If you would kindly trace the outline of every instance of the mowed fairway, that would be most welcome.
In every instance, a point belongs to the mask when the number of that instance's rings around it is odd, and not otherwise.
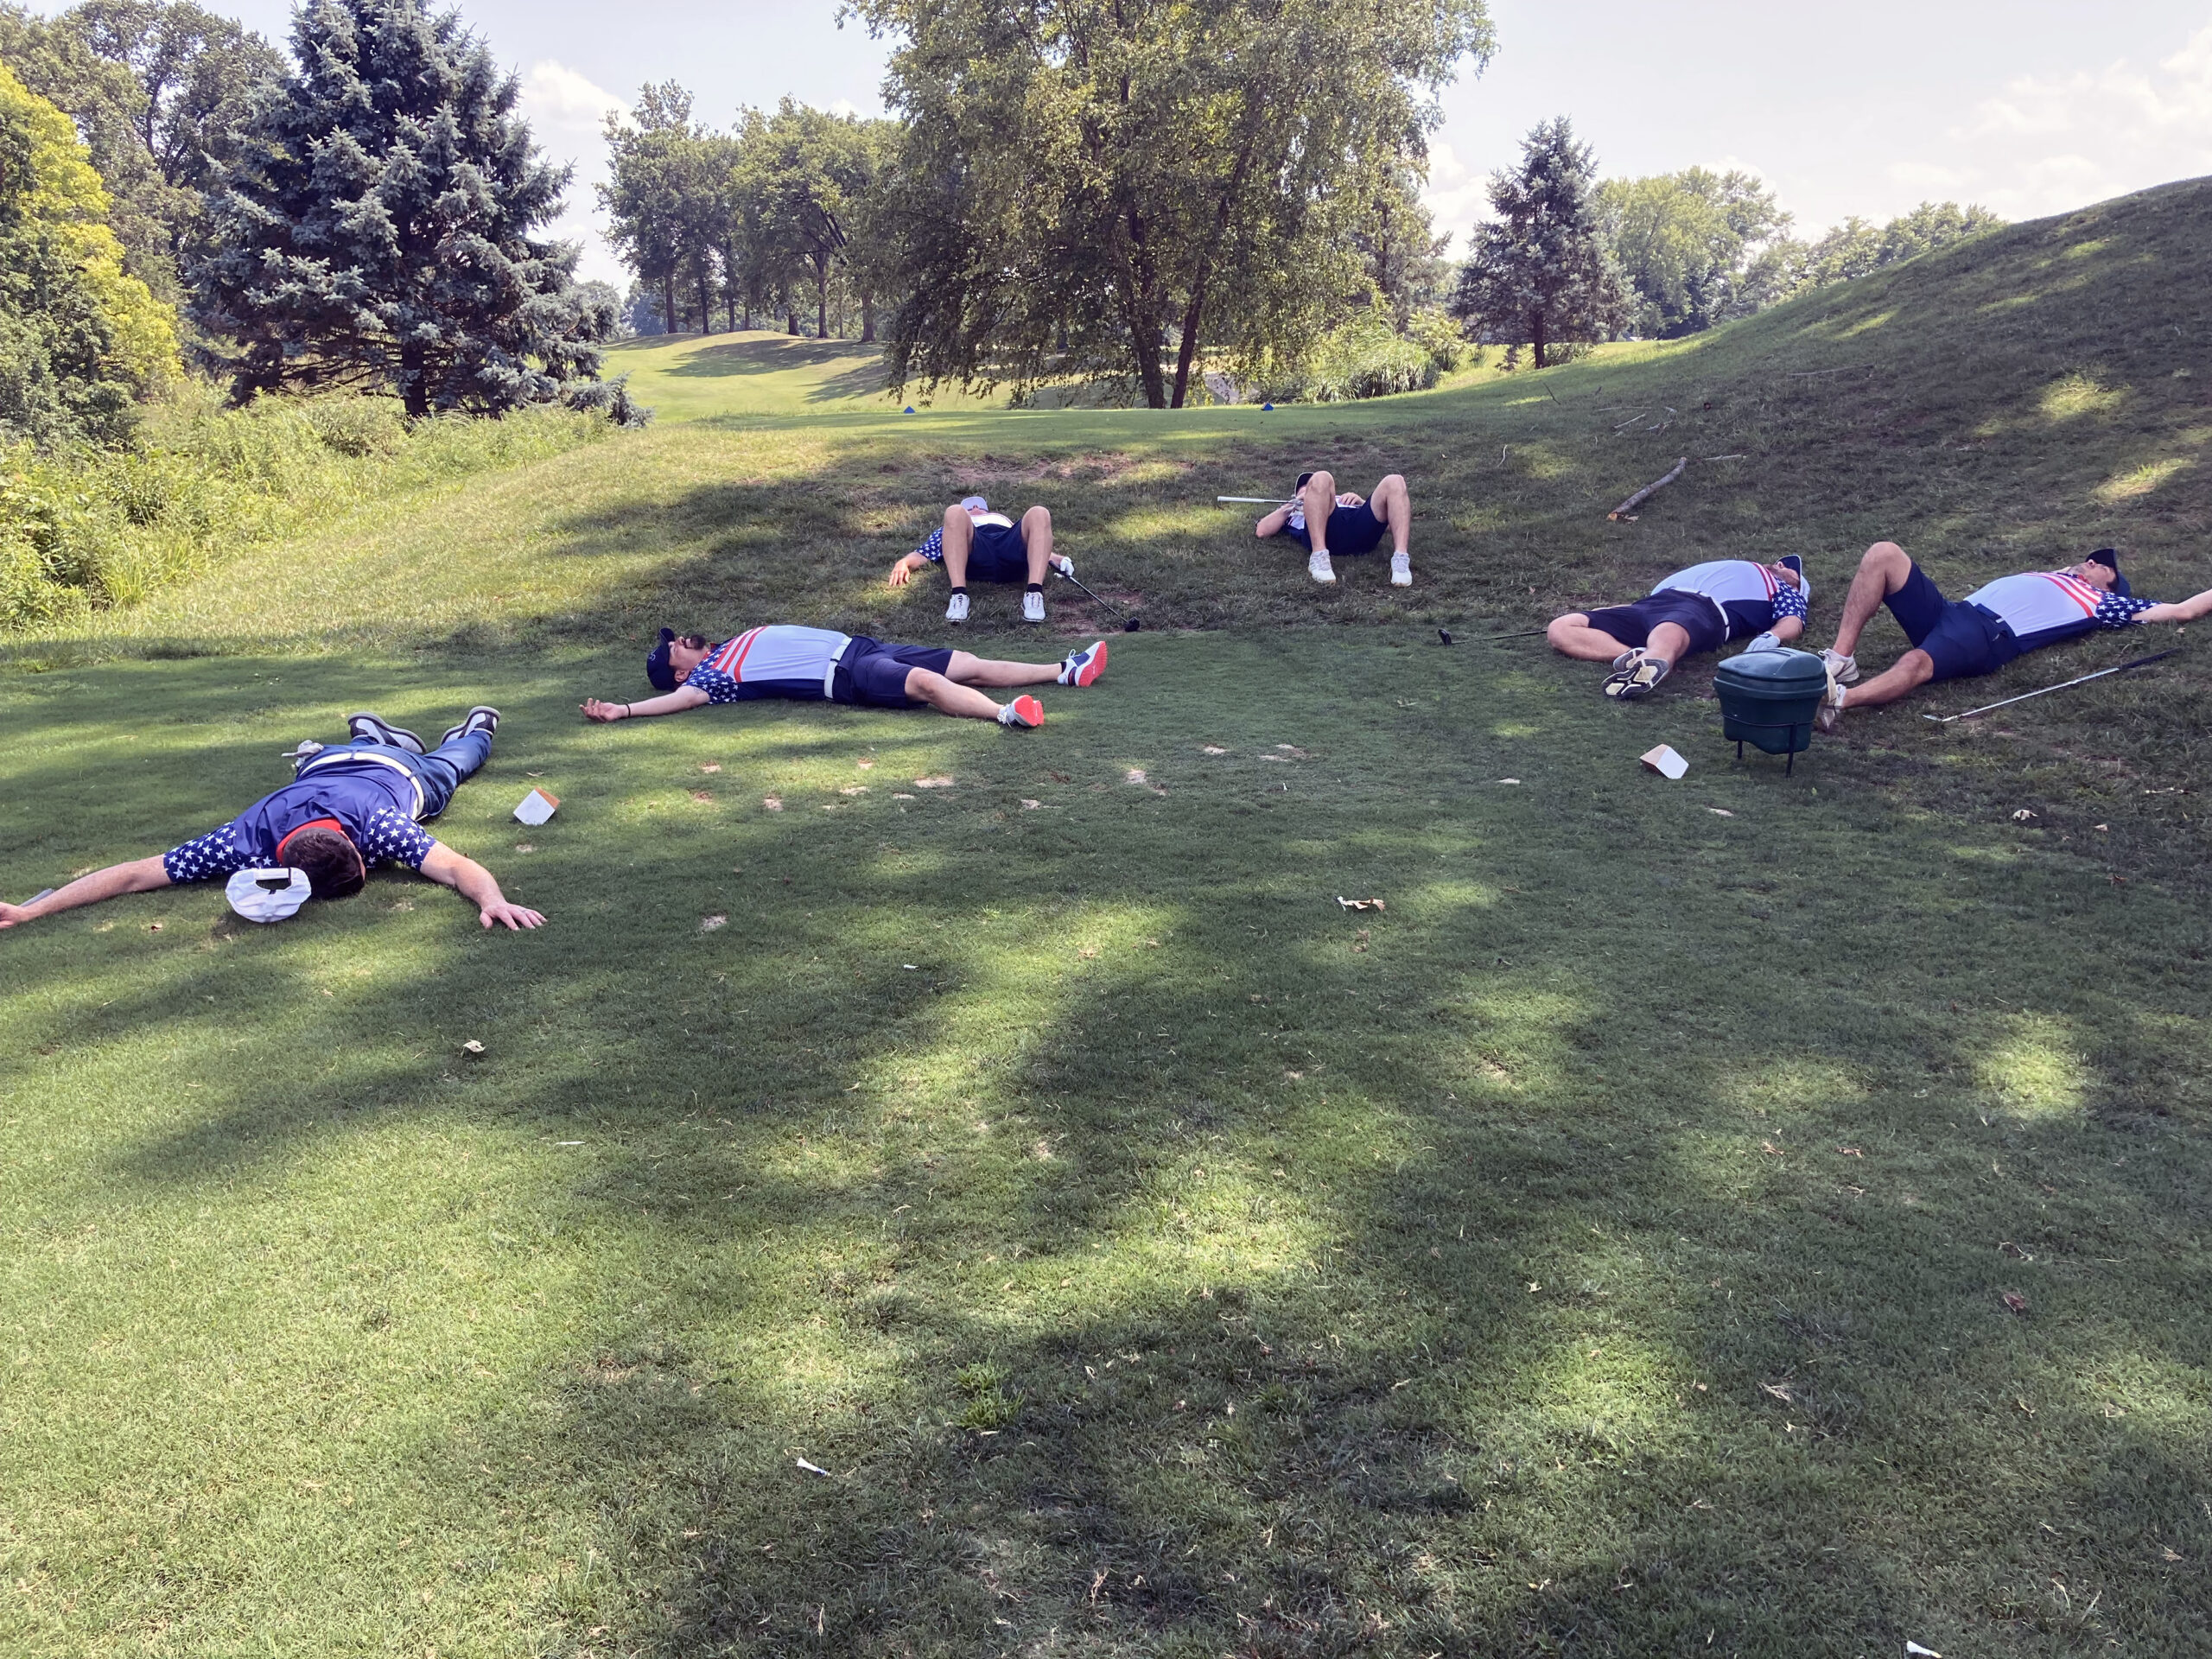
[[[1533,642],[1477,639],[1726,551],[1806,551],[1822,639],[1859,547],[1897,534],[1950,586],[2109,541],[2160,598],[2206,587],[2203,385],[2152,336],[2205,315],[2196,188],[1988,240],[1687,346],[1629,348],[1548,375],[1364,408],[1189,414],[718,413],[369,512],[67,634],[14,641],[0,694],[0,891],[12,897],[208,830],[284,776],[276,752],[366,706],[433,733],[480,699],[506,711],[495,755],[438,831],[552,918],[541,934],[490,937],[451,893],[398,875],[273,929],[238,922],[204,887],[124,899],[1,936],[0,1645],[34,1654],[2183,1654],[2212,1646],[2212,1357],[2205,674],[2190,635],[2095,639],[1864,720],[1799,759],[1732,767],[1701,671],[1626,709]],[[1148,618],[1090,690],[1046,689],[1043,730],[772,703],[601,729],[575,717],[583,694],[637,695],[652,626],[794,619],[934,640],[943,584],[880,585],[952,492],[982,484],[1004,505],[1047,499],[1084,580]],[[1395,595],[1371,559],[1327,593],[1211,505],[1327,454],[1414,478],[1416,588]],[[1087,603],[1017,634],[1011,590],[978,589],[976,649],[1042,658],[1089,637]],[[2182,658],[1964,728],[1919,720],[2178,642]],[[1688,449],[1703,461],[1628,527],[1603,511]],[[538,830],[506,817],[532,782],[563,801]],[[1662,740],[1692,760],[1679,785],[1635,764]],[[1616,434],[1624,403],[1671,423]]]

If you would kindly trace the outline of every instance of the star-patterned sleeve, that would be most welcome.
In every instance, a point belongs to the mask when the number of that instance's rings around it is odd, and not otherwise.
[[[2102,594],[2094,612],[2094,620],[2102,626],[2107,628],[2122,628],[2134,624],[2141,613],[2158,602],[2149,599],[2122,596],[2115,593],[2107,592]]]
[[[238,869],[249,867],[250,859],[235,836],[235,824],[228,824],[173,849],[162,855],[163,868],[170,881],[175,884],[226,877]]]
[[[1778,588],[1772,602],[1773,619],[1777,623],[1787,617],[1808,618],[1809,613],[1808,602],[1801,589],[1784,585]]]
[[[692,670],[684,683],[688,688],[704,692],[712,704],[741,700],[744,696],[739,681],[726,671],[710,667],[703,663]]]
[[[421,825],[395,810],[388,807],[372,810],[365,823],[360,848],[365,861],[372,864],[382,861],[399,863],[417,869],[438,843]]]
[[[943,550],[943,530],[941,526],[932,531],[927,539],[913,550],[914,554],[931,563],[942,563],[944,556]]]

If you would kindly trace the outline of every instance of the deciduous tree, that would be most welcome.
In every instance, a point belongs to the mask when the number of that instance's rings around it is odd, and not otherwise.
[[[1675,338],[1758,309],[1758,287],[1745,281],[1765,248],[1785,236],[1791,219],[1755,175],[1691,168],[1681,172],[1632,180],[1608,180],[1595,193],[1608,242],[1630,293],[1632,326],[1648,338]]]

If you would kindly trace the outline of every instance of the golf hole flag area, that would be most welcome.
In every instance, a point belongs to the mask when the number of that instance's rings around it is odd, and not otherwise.
[[[1947,581],[2118,541],[2142,593],[2204,587],[2202,481],[2098,497],[2206,425],[2194,384],[2128,342],[2201,302],[2202,194],[2164,192],[2096,226],[2028,226],[1708,338],[1371,407],[1052,416],[974,409],[692,419],[347,520],[299,550],[266,549],[73,632],[9,641],[0,690],[0,893],[14,897],[205,832],[287,775],[277,752],[364,708],[423,730],[479,702],[503,710],[493,757],[434,827],[549,924],[487,933],[455,894],[403,873],[257,927],[207,884],[137,895],[0,932],[0,1649],[67,1655],[1836,1655],[2184,1654],[2212,1649],[2212,1052],[2202,649],[1968,721],[1923,721],[2126,659],[2136,639],[2093,640],[1844,724],[1786,763],[1725,740],[1707,659],[1629,705],[1516,629],[1637,591],[1707,549],[1807,553],[1821,643],[1859,550],[1893,534]],[[883,572],[979,474],[998,497],[1044,499],[1084,581],[1145,620],[1089,690],[1042,686],[1043,728],[764,702],[602,728],[579,718],[583,696],[637,695],[653,628],[796,620],[947,643],[941,584],[887,591]],[[1414,588],[1351,558],[1325,593],[1207,498],[1267,489],[1341,454],[1413,482]],[[1042,628],[959,635],[979,655],[1039,659],[1104,628],[1056,588]],[[1626,525],[1605,512],[1682,453],[1755,457],[1728,481],[1692,466]],[[1693,432],[1615,438],[1601,404],[1673,405]],[[1881,372],[1790,383],[1828,353]],[[2085,276],[2115,301],[2056,305]]]

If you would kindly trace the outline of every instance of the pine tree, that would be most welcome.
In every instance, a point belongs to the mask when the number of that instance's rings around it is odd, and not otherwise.
[[[1520,168],[1492,175],[1488,193],[1499,221],[1479,226],[1450,309],[1471,331],[1511,346],[1531,343],[1536,367],[1548,366],[1560,345],[1599,340],[1623,326],[1627,310],[1621,280],[1604,242],[1602,219],[1594,196],[1595,158],[1589,146],[1574,143],[1569,121],[1564,117],[1540,124],[1524,141]]]
[[[202,323],[239,343],[233,391],[338,387],[396,391],[411,417],[448,410],[493,414],[560,396],[599,371],[598,341],[613,320],[575,285],[575,249],[534,235],[558,214],[569,174],[544,162],[516,108],[519,87],[453,13],[431,15],[421,0],[312,0],[297,13],[291,46],[297,66],[259,110],[209,199],[213,250],[194,272]]]

